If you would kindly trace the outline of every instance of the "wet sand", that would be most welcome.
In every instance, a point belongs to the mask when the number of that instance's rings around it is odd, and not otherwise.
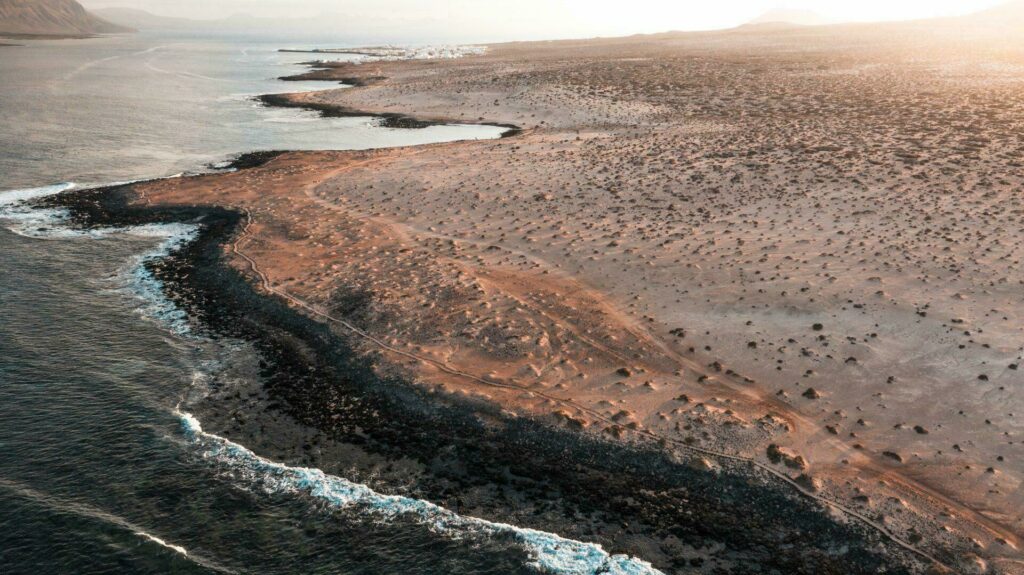
[[[487,55],[453,60],[340,64],[317,71],[323,79],[359,79],[359,88],[291,96],[293,105],[362,110],[425,120],[484,121],[524,127],[515,138],[366,152],[285,153],[241,172],[134,185],[135,206],[223,205],[245,215],[243,229],[224,250],[228,262],[260,291],[344,338],[359,356],[375,358],[373,372],[445,402],[625,446],[655,447],[708,473],[739,467],[826,509],[837,523],[861,524],[893,544],[892,564],[902,564],[901,543],[962,572],[1020,572],[1024,466],[1021,446],[1022,254],[1021,140],[1024,46],[1003,40],[962,49],[963,30],[925,31],[904,25],[730,32],[493,46]],[[655,564],[668,570],[672,553],[662,550]]]

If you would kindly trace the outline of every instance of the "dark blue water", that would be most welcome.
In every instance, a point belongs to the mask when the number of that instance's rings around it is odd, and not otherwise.
[[[144,317],[128,265],[141,250],[151,249],[154,241],[124,236],[51,240],[26,238],[0,228],[0,310],[0,510],[0,551],[4,573],[164,573],[168,572],[335,573],[469,573],[513,571],[523,566],[524,554],[506,543],[481,540],[469,545],[435,534],[416,521],[399,519],[382,523],[355,510],[334,510],[296,492],[267,493],[233,476],[189,442],[174,409],[186,394],[198,368],[209,368],[227,352],[218,344],[173,336],[164,324]]]
[[[33,192],[3,192],[65,181],[96,183],[159,176],[196,168],[236,153],[256,149],[361,148],[499,135],[495,127],[442,127],[417,131],[385,130],[369,119],[324,120],[303,111],[258,109],[246,95],[282,89],[274,77],[296,71],[271,45],[134,37],[78,42],[42,42],[4,52],[0,68],[0,206],[0,572],[7,574],[92,573],[209,573],[462,574],[538,572],[569,573],[647,573],[649,568],[626,557],[610,557],[598,547],[512,526],[461,517],[423,501],[387,495],[346,479],[263,459],[247,448],[203,431],[188,411],[204,394],[203,382],[232,366],[258,360],[245,342],[214,341],[198,336],[183,313],[173,308],[141,265],[145,257],[158,257],[189,235],[180,227],[77,233],[62,225],[61,214],[28,210],[16,199],[59,190],[66,185]]]

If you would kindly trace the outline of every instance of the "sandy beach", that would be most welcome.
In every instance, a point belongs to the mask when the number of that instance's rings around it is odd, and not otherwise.
[[[288,104],[341,113],[372,112],[398,128],[414,129],[422,122],[487,123],[521,127],[511,138],[362,152],[293,152],[271,155],[235,172],[131,185],[134,207],[222,206],[244,216],[222,255],[257,291],[347,340],[381,377],[394,377],[444,402],[618,445],[658,449],[704,474],[743,469],[810,502],[839,524],[858,524],[890,544],[894,565],[983,573],[1024,573],[1020,538],[1024,531],[1024,400],[1019,395],[1024,334],[1024,200],[1022,190],[1024,44],[1013,39],[965,44],[969,29],[891,25],[800,28],[760,26],[720,32],[490,46],[486,54],[461,58],[319,65],[306,77],[356,86],[290,96]],[[705,553],[704,569],[729,566],[728,548]],[[654,564],[670,572],[672,553],[661,547]]]

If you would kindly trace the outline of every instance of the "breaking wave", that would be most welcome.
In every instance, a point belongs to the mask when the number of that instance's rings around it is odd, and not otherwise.
[[[123,274],[127,276],[127,285],[129,292],[136,296],[143,304],[137,309],[142,315],[163,325],[177,336],[186,336],[192,333],[191,325],[187,313],[165,295],[162,282],[153,275],[148,265],[167,256],[196,237],[199,227],[194,224],[170,223],[168,224],[151,224],[120,229],[121,233],[135,236],[163,238],[162,242],[154,249],[134,258]]]
[[[182,546],[172,544],[160,538],[143,531],[134,531],[134,534],[142,538],[157,544],[163,547],[173,551],[185,557],[188,557],[188,551]]]
[[[72,182],[65,182],[42,187],[11,190],[0,192],[0,207],[8,206],[34,199],[54,195],[75,188],[76,184]]]
[[[128,236],[163,240],[154,249],[133,258],[122,272],[122,282],[130,293],[136,296],[142,303],[138,310],[143,316],[161,323],[176,335],[183,336],[191,333],[187,314],[165,296],[161,284],[149,270],[147,264],[165,257],[195,237],[198,231],[198,225],[179,223],[157,223],[132,226],[83,229],[68,225],[69,211],[58,208],[37,208],[30,201],[64,192],[78,187],[73,183],[62,183],[49,186],[0,192],[0,219],[4,220],[9,230],[20,235],[37,239],[62,239],[85,238],[99,239],[114,236]],[[111,185],[124,185],[134,182],[119,182]]]
[[[219,436],[203,431],[200,422],[191,414],[179,410],[175,413],[180,419],[186,437],[201,450],[203,457],[226,467],[235,475],[272,493],[303,494],[322,500],[337,508],[359,508],[381,519],[412,518],[439,533],[454,536],[468,535],[510,537],[530,554],[532,566],[541,572],[560,575],[662,575],[649,563],[624,555],[611,555],[598,544],[575,541],[551,533],[459,515],[429,502],[407,497],[381,494],[364,485],[324,473],[320,469],[292,467],[262,458],[246,448]]]
[[[203,457],[227,468],[233,475],[273,493],[304,494],[324,501],[335,508],[357,508],[381,519],[411,518],[438,533],[454,537],[468,536],[508,538],[524,549],[531,557],[531,566],[541,572],[556,575],[661,575],[660,571],[644,561],[620,554],[611,555],[599,545],[567,539],[555,534],[461,515],[429,502],[407,497],[381,494],[365,485],[327,474],[318,469],[292,467],[262,458],[243,446],[203,430],[199,421],[190,414],[176,410],[188,442],[200,449]],[[149,224],[118,228],[79,229],[68,225],[69,214],[62,209],[36,209],[29,201],[76,188],[73,182],[44,187],[0,192],[0,219],[7,220],[16,233],[40,239],[75,238],[102,238],[115,235],[163,239],[156,247],[132,259],[123,271],[122,284],[143,302],[139,309],[141,314],[160,323],[174,334],[184,337],[192,332],[187,314],[165,295],[162,282],[151,273],[147,264],[165,257],[194,238],[199,225],[181,223]],[[188,557],[188,551],[128,524],[136,535]]]
[[[55,226],[59,226],[69,216],[65,210],[35,208],[28,203],[34,200],[58,194],[75,188],[77,184],[69,182],[34,188],[18,189],[0,192],[0,219],[7,220],[9,230],[19,234],[34,237],[42,237]]]

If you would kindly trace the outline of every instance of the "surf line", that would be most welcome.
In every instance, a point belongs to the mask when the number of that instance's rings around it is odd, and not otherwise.
[[[407,518],[414,519],[438,533],[451,536],[467,535],[511,538],[531,555],[530,565],[543,573],[559,575],[665,575],[649,563],[623,554],[611,555],[598,544],[581,542],[547,532],[460,515],[430,502],[402,496],[380,494],[367,486],[324,473],[321,469],[293,467],[263,458],[241,445],[203,430],[199,421],[191,414],[180,410],[180,406],[173,411],[179,419],[186,438],[200,449],[202,457],[237,471],[271,493],[304,494],[325,501],[337,509],[357,507],[383,519]]]
[[[598,544],[581,542],[547,532],[461,515],[432,503],[408,497],[381,494],[366,486],[310,468],[296,468],[262,458],[243,446],[204,431],[195,417],[176,408],[174,413],[179,419],[187,439],[200,449],[204,458],[220,463],[273,492],[305,494],[321,499],[338,508],[357,506],[383,518],[408,517],[417,520],[439,534],[509,538],[514,541],[529,554],[532,566],[541,572],[556,575],[664,575],[649,563],[623,554],[610,554]],[[151,224],[95,230],[85,237],[102,237],[107,234],[124,233],[164,238],[162,245],[138,258],[137,268],[145,271],[145,263],[166,256],[195,238],[197,226],[193,224]],[[170,309],[173,304],[161,296],[159,281],[146,272],[143,277],[136,277],[136,296],[151,304],[151,315],[175,335],[185,335],[185,320]],[[78,513],[107,520],[130,531],[139,537],[196,561],[184,547],[170,543],[120,518],[92,508],[80,507]],[[60,184],[41,188],[9,191],[0,195],[0,206],[23,206],[26,201],[73,189],[74,184]],[[36,501],[49,501],[45,494],[30,493]],[[50,214],[59,228],[66,218]],[[57,508],[74,508],[69,502],[54,503]],[[0,211],[0,217],[11,214]],[[217,567],[204,560],[206,566]],[[24,494],[27,489],[16,489]]]
[[[238,246],[250,237],[250,229],[255,222],[251,210],[243,206],[240,209],[246,218],[246,222],[236,240],[230,244],[231,252],[246,261],[251,272],[257,276],[263,289],[282,298],[315,316],[340,326],[386,351],[431,365],[446,373],[491,387],[526,391],[559,404],[574,408],[608,424],[616,423],[607,416],[574,401],[512,383],[474,375],[450,366],[446,362],[397,348],[344,320],[331,315],[313,305],[274,286],[255,260]],[[803,496],[827,506],[860,522],[921,559],[948,572],[953,570],[933,555],[901,538],[879,522],[847,505],[813,492],[782,472],[753,458],[691,445],[681,440],[664,436],[643,428],[632,430],[637,435],[660,442],[664,441],[684,451],[748,465],[771,475]]]

